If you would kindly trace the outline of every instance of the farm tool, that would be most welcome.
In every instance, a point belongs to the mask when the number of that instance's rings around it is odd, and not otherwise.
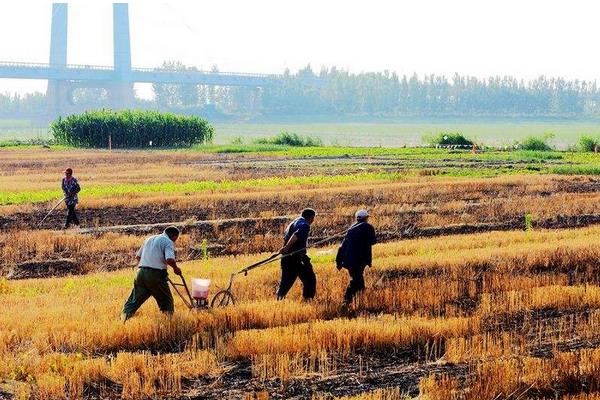
[[[187,307],[191,309],[203,309],[219,307],[224,307],[235,304],[235,298],[232,290],[234,278],[239,275],[247,276],[248,272],[258,267],[274,262],[283,258],[291,256],[307,249],[303,248],[286,254],[274,253],[267,258],[252,264],[238,271],[231,274],[227,288],[219,290],[213,297],[209,303],[207,295],[196,295],[196,290],[190,291],[183,275],[180,275],[181,283],[175,283],[168,277],[168,281]],[[314,246],[330,241],[346,233],[347,229],[311,244]],[[178,289],[184,287],[184,294]]]
[[[204,309],[209,307],[223,307],[235,304],[232,288],[234,277],[239,274],[247,275],[248,271],[257,267],[271,262],[280,258],[278,252],[265,259],[248,266],[241,270],[232,274],[230,277],[228,286],[224,289],[222,289],[215,294],[209,304],[208,297],[193,295],[194,291],[190,292],[189,288],[183,275],[180,275],[181,283],[175,283],[168,277],[168,281],[187,307],[191,309]],[[184,293],[180,292],[179,287],[184,287]]]
[[[64,200],[65,202],[66,197],[63,197],[60,201],[55,204],[44,217],[38,224],[38,226],[41,226],[42,224],[50,215]]]

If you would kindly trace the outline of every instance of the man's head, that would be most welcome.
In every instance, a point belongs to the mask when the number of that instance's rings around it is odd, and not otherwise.
[[[174,226],[168,226],[164,231],[165,234],[174,242],[177,240],[180,234],[180,232],[178,228]]]
[[[355,214],[356,220],[359,222],[366,222],[368,219],[369,218],[369,214],[367,210],[365,209],[359,209]]]
[[[73,172],[71,168],[66,168],[64,171],[65,176],[68,178],[70,178],[72,176]]]
[[[301,216],[309,223],[307,224],[312,224],[314,220],[316,215],[316,211],[310,208],[307,208],[302,211]]]

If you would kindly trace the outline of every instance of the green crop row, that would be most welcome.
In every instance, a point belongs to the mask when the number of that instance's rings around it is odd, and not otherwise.
[[[193,193],[209,191],[220,191],[278,187],[279,186],[322,185],[351,182],[356,180],[363,181],[391,181],[400,180],[407,175],[394,172],[382,172],[378,173],[365,173],[333,176],[325,175],[319,175],[292,177],[275,177],[240,180],[206,181],[193,181],[182,183],[132,184],[124,184],[101,186],[93,186],[85,187],[85,183],[81,182],[84,187],[81,193],[81,197],[101,197],[122,195],[134,193]],[[63,193],[59,190],[45,190],[41,191],[0,191],[0,205],[44,202],[60,198]]]

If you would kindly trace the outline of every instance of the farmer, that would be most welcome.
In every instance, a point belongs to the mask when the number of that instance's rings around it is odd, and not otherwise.
[[[365,289],[364,276],[364,271],[366,266],[371,266],[372,262],[372,247],[376,242],[376,236],[375,231],[372,225],[368,223],[369,214],[367,210],[362,209],[357,211],[355,215],[356,221],[348,230],[336,256],[336,262],[338,271],[345,267],[348,271],[351,279],[345,293],[344,297],[343,306],[349,306],[356,294]]]
[[[316,213],[313,209],[307,208],[302,211],[301,216],[297,218],[288,225],[284,234],[284,246],[279,250],[279,254],[283,255],[281,262],[281,281],[277,293],[277,300],[284,299],[298,277],[303,285],[303,297],[305,301],[309,301],[314,298],[316,291],[316,277],[311,263],[306,251],[307,243],[311,225],[315,219]]]
[[[67,215],[64,227],[64,229],[68,229],[72,223],[78,226],[79,224],[79,220],[75,209],[78,202],[78,196],[77,196],[81,189],[77,179],[73,176],[73,172],[71,168],[67,168],[64,172],[65,176],[62,180],[62,190],[64,194],[65,202],[67,209]]]
[[[169,314],[173,313],[174,309],[173,298],[167,282],[167,266],[171,266],[176,275],[181,275],[181,271],[177,265],[175,258],[175,248],[174,244],[178,238],[180,233],[179,229],[175,226],[171,226],[166,228],[162,234],[154,235],[146,239],[136,255],[138,262],[138,270],[134,282],[134,287],[128,299],[124,305],[121,318],[124,321],[132,317],[142,304],[151,296],[155,299],[161,311]]]

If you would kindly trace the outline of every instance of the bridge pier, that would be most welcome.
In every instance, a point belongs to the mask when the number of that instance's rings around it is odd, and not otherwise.
[[[69,104],[72,105],[72,91],[70,83],[68,81],[58,80],[49,80],[46,95],[48,119],[52,119],[58,116],[64,115],[68,113],[67,109]]]
[[[125,82],[124,83],[118,82],[101,86],[108,91],[109,105],[110,108],[115,110],[131,108],[135,106],[135,100],[134,95],[133,84]]]
[[[52,66],[56,66],[65,68],[67,64],[67,34],[68,12],[68,7],[66,3],[54,3],[52,7],[51,32],[50,54],[49,63]],[[62,113],[63,105],[69,90],[68,85],[65,81],[57,80],[48,80],[47,93],[46,92],[48,114],[51,118]]]
[[[84,110],[74,104],[72,94],[74,89],[78,87],[95,87],[107,89],[108,95],[108,107],[114,109],[122,109],[134,107],[135,102],[132,78],[128,7],[127,3],[114,3],[113,8],[113,35],[115,80],[107,82],[78,80],[48,80],[47,93],[47,110],[49,118],[54,118],[58,116]],[[50,66],[55,66],[63,68],[67,68],[67,37],[68,7],[66,3],[54,3],[52,12],[50,58]]]

